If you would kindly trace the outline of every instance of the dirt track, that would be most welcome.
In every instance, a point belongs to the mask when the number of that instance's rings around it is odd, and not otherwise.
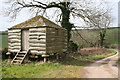
[[[82,78],[118,78],[118,68],[116,64],[117,59],[118,61],[118,52],[119,51],[115,50],[117,53],[116,55],[108,57],[104,59],[97,61],[96,62],[84,67]]]

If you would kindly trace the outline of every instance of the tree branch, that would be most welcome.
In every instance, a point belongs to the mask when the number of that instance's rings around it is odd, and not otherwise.
[[[94,44],[90,42],[83,38],[81,34],[80,34],[76,28],[77,27],[74,27],[76,32],[77,32],[77,33],[86,43],[90,43],[92,46],[96,46]]]

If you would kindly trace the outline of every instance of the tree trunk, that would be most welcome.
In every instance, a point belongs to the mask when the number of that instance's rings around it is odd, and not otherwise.
[[[103,47],[103,43],[104,41],[103,37],[101,37],[100,42],[100,46]]]
[[[69,22],[70,15],[70,11],[68,10],[66,9],[68,8],[63,8],[65,9],[61,9],[62,13],[62,22],[61,23],[62,27],[66,29],[67,31],[67,46],[69,46],[69,42],[71,37],[71,31],[73,26],[74,25]]]
[[[107,31],[101,31],[100,34],[100,46],[103,47],[104,43],[104,42],[105,38],[104,40],[106,32]]]

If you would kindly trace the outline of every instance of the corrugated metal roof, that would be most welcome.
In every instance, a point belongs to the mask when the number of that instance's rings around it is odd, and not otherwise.
[[[16,25],[8,29],[20,28],[24,28],[35,27],[45,26],[59,28],[63,28],[53,22],[47,19],[42,16],[38,15],[38,16],[32,18],[26,21]]]

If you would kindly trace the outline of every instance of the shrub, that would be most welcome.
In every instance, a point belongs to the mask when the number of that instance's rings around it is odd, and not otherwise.
[[[110,43],[109,43],[105,41],[104,42],[104,47],[106,48],[110,48]]]
[[[6,49],[5,47],[2,51],[2,59],[6,59],[8,56],[6,54],[8,51],[7,47]]]
[[[114,49],[118,49],[120,45],[118,44],[111,44],[110,47]]]
[[[70,41],[69,44],[69,49],[67,50],[74,52],[76,52],[78,48],[78,45],[72,41]]]

